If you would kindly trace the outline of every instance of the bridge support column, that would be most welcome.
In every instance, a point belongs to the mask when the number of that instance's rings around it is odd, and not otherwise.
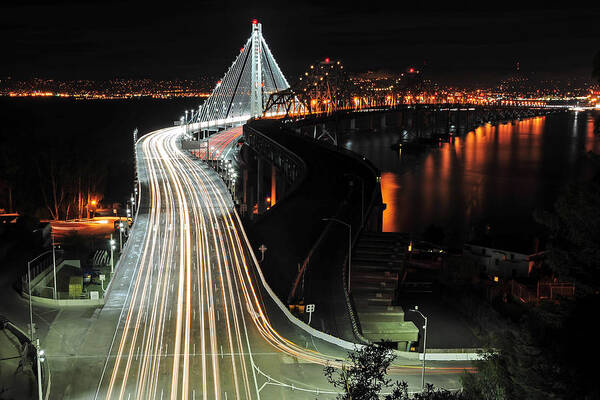
[[[381,116],[380,120],[380,124],[381,130],[385,130],[386,128],[386,115],[384,112]]]
[[[276,172],[277,170],[274,164],[271,167],[271,189],[270,204],[271,208],[276,202],[277,200],[277,174]]]
[[[257,160],[257,208],[258,214],[261,214],[264,210],[263,187],[263,180],[262,161],[259,157]]]
[[[351,118],[350,121],[350,125],[349,129],[352,131],[356,130],[356,120],[355,118]]]
[[[248,211],[248,201],[247,196],[248,176],[248,172],[247,168],[244,168],[243,173],[243,199],[242,203],[243,205],[242,209],[246,214]]]

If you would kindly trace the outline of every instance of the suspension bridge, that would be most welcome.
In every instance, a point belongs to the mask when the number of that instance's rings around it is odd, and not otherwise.
[[[269,287],[251,247],[226,186],[214,170],[189,156],[181,147],[180,136],[195,132],[204,135],[243,123],[250,119],[264,115],[264,105],[273,94],[290,89],[289,85],[262,35],[261,24],[253,20],[251,35],[224,76],[204,104],[185,118],[185,125],[162,129],[143,136],[135,145],[138,180],[136,221],[106,295],[106,303],[84,341],[97,352],[78,359],[76,370],[87,372],[70,384],[69,391],[82,394],[80,398],[109,399],[277,399],[334,398],[337,394],[322,374],[324,364],[339,366],[355,345],[319,331],[295,318]],[[456,376],[463,372],[464,364],[453,368],[431,364],[432,381],[440,386],[452,388],[457,385]],[[395,375],[417,388],[419,380],[418,360],[405,360],[393,368]],[[228,135],[217,141],[220,155],[232,140]]]
[[[201,131],[205,137],[209,132],[244,123],[250,119],[263,116],[264,105],[272,94],[290,88],[289,84],[276,61],[262,33],[262,24],[253,19],[251,35],[247,40],[237,56],[225,74],[217,83],[210,96],[197,110],[191,110],[184,120],[188,131],[195,132]]]

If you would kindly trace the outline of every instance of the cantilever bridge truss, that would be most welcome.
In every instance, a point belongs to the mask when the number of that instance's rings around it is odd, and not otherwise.
[[[263,106],[271,94],[289,88],[288,83],[276,61],[263,36],[261,24],[253,19],[251,35],[222,79],[218,82],[211,95],[204,103],[196,114],[191,122],[198,124],[200,129],[222,125],[242,123],[253,117],[263,116]]]

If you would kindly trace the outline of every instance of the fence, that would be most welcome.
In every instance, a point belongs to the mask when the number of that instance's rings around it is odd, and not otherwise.
[[[29,291],[30,287],[33,288],[51,273],[54,263],[54,259],[52,250],[48,250],[38,256],[28,263],[28,271],[21,276],[21,289],[23,293],[29,295]],[[64,261],[64,254],[62,250],[55,250],[56,264],[57,265]]]
[[[538,282],[536,291],[518,282],[511,280],[509,283],[510,294],[514,297],[526,303],[529,302],[536,302],[545,299],[555,300],[560,297],[573,297],[575,294],[575,287],[573,284],[564,282]]]

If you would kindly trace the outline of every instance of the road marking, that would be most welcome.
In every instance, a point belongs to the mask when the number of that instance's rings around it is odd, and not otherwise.
[[[217,320],[220,320],[220,314],[218,308],[217,311]]]
[[[221,344],[220,346],[220,353],[222,360],[223,358],[223,349]]]

